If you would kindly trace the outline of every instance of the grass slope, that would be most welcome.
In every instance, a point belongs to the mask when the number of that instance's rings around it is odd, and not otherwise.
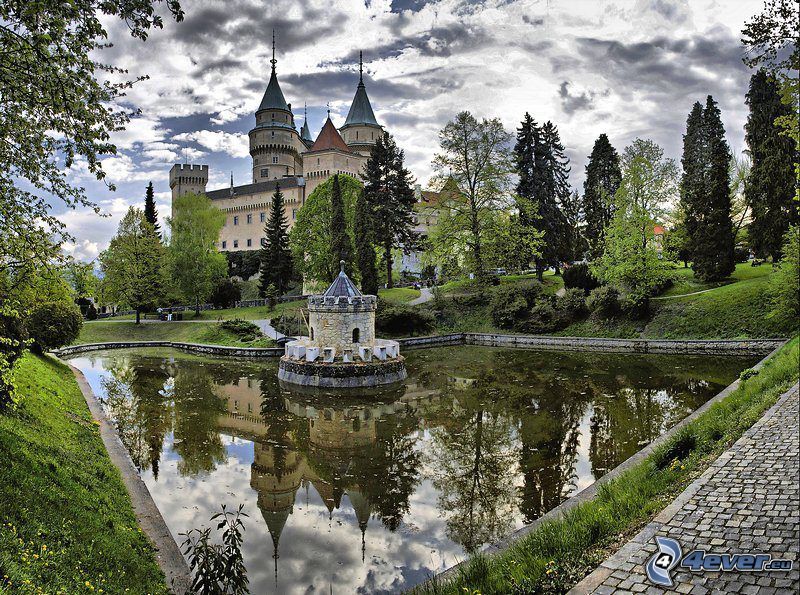
[[[796,338],[766,363],[758,374],[742,382],[735,392],[712,407],[680,431],[643,462],[599,488],[597,497],[568,511],[563,518],[545,523],[504,552],[493,557],[475,556],[463,566],[454,580],[444,583],[432,582],[416,590],[421,593],[484,593],[566,592],[658,513],[749,427],[797,380],[800,363],[800,342]]]
[[[133,322],[99,321],[92,321],[84,324],[78,337],[74,344],[97,343],[119,341],[157,341],[161,340],[216,345],[220,345],[244,347],[268,347],[276,344],[266,336],[249,342],[242,342],[236,334],[221,328],[219,324],[211,321],[205,322],[172,322],[142,323],[138,325]]]
[[[139,593],[167,593],[164,577],[156,563],[154,550],[138,526],[130,500],[117,470],[110,461],[84,399],[70,370],[54,360],[27,354],[17,367],[16,376],[21,401],[15,410],[0,415],[0,499],[3,519],[0,528],[0,592],[46,593],[122,593],[128,591]]]
[[[399,288],[385,289],[380,289],[378,293],[381,298],[390,303],[395,304],[400,304],[409,302],[421,296],[420,290],[406,287],[397,287]]]

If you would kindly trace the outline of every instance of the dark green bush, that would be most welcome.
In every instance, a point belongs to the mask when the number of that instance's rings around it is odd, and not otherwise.
[[[585,294],[581,288],[571,288],[565,290],[564,294],[556,297],[556,308],[559,314],[567,324],[583,317],[587,311]]]
[[[504,291],[496,291],[491,301],[491,314],[493,323],[500,328],[511,329],[527,316],[529,306],[522,292],[514,288]]]
[[[16,362],[23,354],[28,343],[28,334],[19,312],[7,306],[0,305],[0,411],[12,405],[15,397],[15,390],[13,382],[13,369]]]
[[[240,319],[235,319],[231,320],[225,320],[220,324],[221,328],[237,335],[242,342],[247,342],[255,340],[263,335],[259,327],[252,322]]]
[[[384,333],[392,335],[408,335],[425,334],[431,332],[434,327],[435,320],[433,314],[428,310],[402,304],[388,304],[383,300],[379,300],[376,315],[376,330],[380,333]]]
[[[734,250],[734,259],[736,263],[743,263],[748,261],[750,255],[749,251],[746,247],[740,246],[736,246]]]
[[[37,305],[25,321],[25,326],[29,335],[33,342],[32,350],[38,353],[72,343],[78,336],[82,327],[83,319],[79,309],[75,304],[60,301],[58,302],[47,302]]]
[[[551,332],[557,329],[560,324],[560,318],[558,313],[549,300],[543,299],[538,302],[531,308],[528,316],[521,325],[524,332],[534,334]]]
[[[615,288],[611,286],[600,286],[591,291],[587,299],[586,304],[590,312],[594,315],[601,318],[610,318],[618,314],[620,310],[619,291]]]
[[[562,276],[565,288],[577,288],[582,290],[587,294],[592,290],[600,286],[599,282],[592,274],[587,263],[580,263],[568,267],[563,271]]]
[[[301,310],[286,311],[277,318],[273,318],[271,324],[277,331],[287,336],[308,336],[308,331],[306,321],[308,316],[306,311],[305,319],[301,313]]]
[[[241,284],[228,278],[224,278],[215,287],[210,297],[210,301],[217,309],[234,307],[237,301],[241,300]]]

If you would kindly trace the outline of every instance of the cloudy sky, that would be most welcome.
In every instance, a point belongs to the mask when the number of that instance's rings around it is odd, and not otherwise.
[[[110,181],[118,185],[115,193],[77,173],[75,177],[110,217],[100,218],[88,211],[67,211],[61,216],[78,241],[66,248],[79,259],[90,260],[106,247],[128,205],[142,203],[146,183],[154,182],[160,217],[170,214],[169,170],[173,162],[186,161],[210,165],[210,189],[227,186],[232,171],[236,185],[250,182],[251,170],[247,134],[269,77],[271,31],[276,30],[279,82],[300,126],[306,102],[312,137],[321,129],[329,102],[334,123],[342,125],[357,84],[359,49],[364,51],[365,82],[378,120],[396,137],[419,184],[427,185],[441,127],[459,111],[467,108],[479,117],[499,117],[511,131],[527,110],[538,121],[552,120],[558,127],[572,164],[572,183],[580,188],[588,154],[596,137],[604,131],[619,151],[635,137],[648,137],[659,143],[671,157],[679,158],[682,133],[690,106],[710,93],[719,101],[730,145],[736,153],[743,149],[744,99],[750,72],[742,65],[739,33],[744,22],[761,9],[761,0],[270,0],[181,0],[187,17],[180,23],[168,21],[144,43],[130,38],[123,23],[107,22],[113,48],[102,51],[102,60],[128,69],[130,75],[150,75],[128,93],[127,100],[143,113],[115,138],[119,153],[103,163]]]

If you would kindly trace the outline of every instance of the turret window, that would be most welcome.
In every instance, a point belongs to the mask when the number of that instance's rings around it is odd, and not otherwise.
[[[265,212],[261,212],[260,215],[260,222],[263,223],[265,222],[266,218],[266,214]]]
[[[248,239],[246,240],[247,244],[247,247],[252,247],[252,239]]]
[[[360,329],[357,327],[353,329],[352,334],[352,342],[355,343],[359,343],[360,339]]]
[[[233,224],[234,226],[238,226],[239,221],[239,217],[238,216],[234,216],[233,220]]]
[[[279,160],[278,156],[273,156],[272,158],[272,162],[273,164],[277,164],[279,161]]]
[[[253,220],[252,214],[247,214],[246,217],[247,224],[252,224]]]
[[[269,177],[269,169],[267,168],[261,168],[260,172],[260,176],[263,178],[265,178]]]
[[[238,240],[234,240],[233,242],[233,246],[234,248],[238,248]]]

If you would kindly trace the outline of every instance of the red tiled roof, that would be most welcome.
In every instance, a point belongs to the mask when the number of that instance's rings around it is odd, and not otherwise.
[[[330,118],[328,118],[314,143],[309,151],[319,151],[332,149],[336,149],[347,152],[352,152],[336,129]]]
[[[654,235],[663,235],[664,233],[664,227],[659,225],[655,225],[657,226],[654,226]]]

